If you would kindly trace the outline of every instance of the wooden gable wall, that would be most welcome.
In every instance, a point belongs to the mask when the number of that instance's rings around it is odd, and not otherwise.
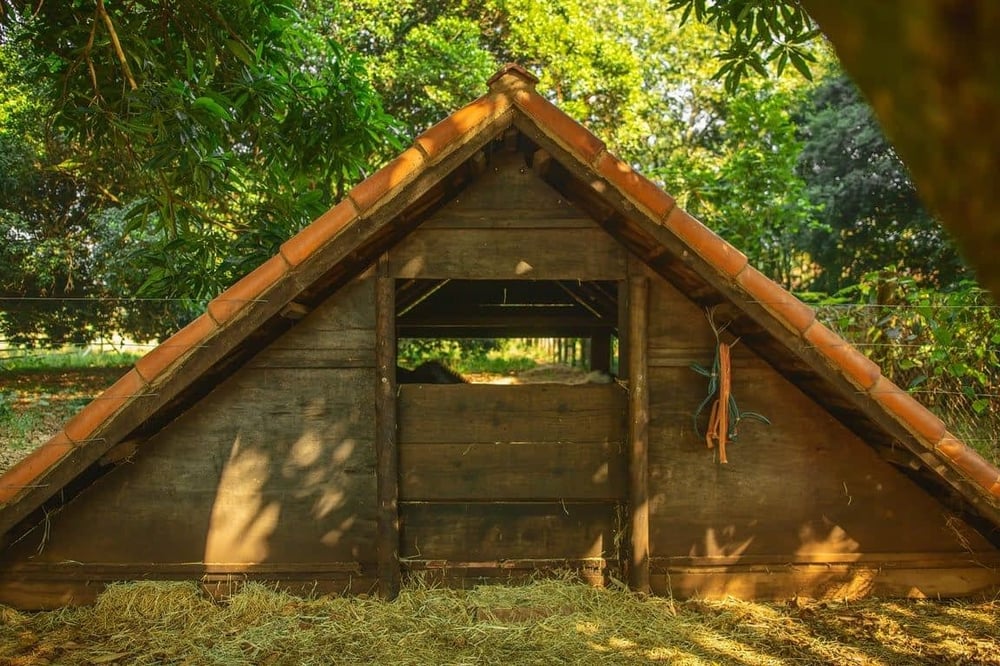
[[[124,458],[111,470],[5,553],[0,560],[0,603],[57,605],[91,599],[105,581],[138,578],[202,578],[209,581],[249,578],[305,579],[304,588],[310,590],[316,577],[324,579],[319,589],[367,591],[372,587],[369,564],[375,561],[374,390],[374,279],[371,270],[345,287],[188,410]]]
[[[741,425],[737,442],[728,447],[729,464],[719,465],[692,422],[692,414],[707,394],[707,379],[690,369],[693,362],[711,368],[715,340],[705,312],[663,279],[636,266],[650,277],[649,348],[650,422],[650,526],[654,590],[686,594],[732,595],[749,598],[802,594],[850,596],[871,591],[896,595],[970,592],[996,581],[996,572],[975,563],[976,553],[996,566],[997,552],[984,538],[855,435],[752,352],[737,343],[733,353],[732,391],[741,409],[762,413],[771,420],[770,426],[746,419]],[[725,308],[716,312],[716,325],[726,324]],[[707,407],[699,425],[704,429]]]
[[[479,178],[386,253],[382,279],[547,280],[627,280],[640,276],[648,281],[649,519],[652,589],[659,593],[770,597],[794,594],[967,594],[996,586],[997,552],[987,541],[744,346],[736,346],[733,389],[742,407],[768,415],[772,425],[746,422],[725,466],[717,465],[692,426],[691,414],[706,393],[706,380],[688,367],[690,363],[711,364],[714,340],[703,311],[540,178],[518,151],[500,152],[488,159]],[[376,270],[374,266],[344,287],[148,441],[115,449],[116,467],[0,556],[0,601],[28,607],[87,601],[109,580],[144,578],[201,578],[214,583],[251,578],[301,583],[303,589],[370,591],[381,562],[376,547],[380,495],[376,475]],[[456,386],[399,390],[399,551],[406,569],[432,568],[435,558],[461,564],[477,575],[496,577],[516,559],[522,569],[603,562],[604,575],[622,576],[627,557],[626,396],[622,387]]]

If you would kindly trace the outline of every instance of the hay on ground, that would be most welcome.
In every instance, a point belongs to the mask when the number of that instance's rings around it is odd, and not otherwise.
[[[764,604],[735,601],[674,601],[663,598],[642,598],[621,590],[596,589],[569,579],[541,580],[522,587],[483,586],[467,591],[431,588],[415,580],[391,603],[369,598],[299,598],[251,583],[224,602],[216,603],[204,596],[196,583],[147,582],[111,585],[93,606],[45,613],[24,613],[0,606],[0,663],[7,664],[565,664],[911,664],[915,663],[1000,664],[996,601],[960,604],[911,601]]]

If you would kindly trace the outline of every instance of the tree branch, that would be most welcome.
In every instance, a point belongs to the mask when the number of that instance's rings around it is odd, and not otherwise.
[[[96,6],[98,14],[102,19],[108,30],[110,38],[118,58],[123,69],[124,74],[130,86],[131,90],[136,90],[138,86],[132,74],[113,23],[104,5],[104,0],[97,0]]]

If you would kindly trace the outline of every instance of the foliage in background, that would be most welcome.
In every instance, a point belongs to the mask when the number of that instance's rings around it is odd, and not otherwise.
[[[905,167],[879,126],[869,105],[864,102],[855,86],[845,75],[833,73],[809,93],[797,123],[802,142],[797,172],[806,184],[805,194],[814,205],[819,225],[802,238],[802,246],[819,270],[811,288],[832,293],[846,286],[856,284],[868,273],[889,268],[922,283],[947,287],[967,274],[954,245],[937,220],[933,219],[919,199]]]
[[[399,340],[397,358],[401,365],[412,369],[426,361],[440,361],[452,369],[460,373],[503,373],[531,368],[537,363],[526,350],[522,349],[514,339],[443,339],[407,338]]]
[[[820,318],[879,364],[884,374],[900,386],[917,394],[919,399],[938,414],[954,432],[992,461],[1000,463],[1000,308],[992,303],[987,292],[971,281],[963,281],[944,292],[917,284],[911,277],[882,272],[864,275],[861,282],[844,290],[818,307]]]
[[[746,77],[758,74],[766,78],[772,71],[779,76],[789,64],[810,81],[813,75],[811,65],[816,59],[808,44],[819,36],[819,31],[798,0],[669,0],[667,10],[682,12],[682,23],[692,17],[713,27],[726,38],[725,46],[714,55],[721,64],[713,77],[724,80],[728,92],[735,93]]]
[[[813,232],[824,233],[817,219],[819,207],[808,198],[805,182],[795,173],[801,145],[795,138],[796,130],[788,111],[796,98],[791,94],[762,88],[746,92],[728,101],[725,107],[725,118],[709,143],[676,155],[658,174],[666,181],[668,191],[678,192],[679,204],[747,254],[755,266],[790,289],[801,276],[801,266],[807,259],[804,240]]]
[[[394,122],[384,112],[360,59],[320,32],[320,15],[301,15],[290,5],[252,0],[227,4],[224,13],[216,4],[194,0],[142,3],[40,3],[6,0],[0,4],[0,74],[6,84],[0,105],[0,164],[11,163],[0,219],[7,248],[0,277],[0,296],[64,297],[145,296],[180,299],[177,309],[212,296],[277,250],[278,245],[328,206],[369,169],[369,156],[395,143]],[[36,310],[6,308],[0,327],[28,339],[42,332],[61,342],[68,334],[95,335],[83,322],[113,320],[115,303],[101,304],[82,316],[59,302]],[[176,327],[160,304],[143,320],[144,328],[163,334]],[[99,255],[114,261],[128,258],[129,271],[97,262]]]

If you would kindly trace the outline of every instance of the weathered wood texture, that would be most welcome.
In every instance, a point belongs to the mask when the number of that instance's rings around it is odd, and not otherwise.
[[[666,571],[653,573],[651,583],[655,594],[720,599],[731,597],[760,600],[787,599],[797,596],[834,600],[849,600],[867,597],[900,597],[937,599],[943,597],[973,597],[994,598],[1000,589],[997,569],[983,566],[958,557],[946,560],[909,563],[889,559],[858,564],[840,563],[835,564],[817,563],[782,566],[766,565],[716,567],[671,567]]]
[[[401,572],[399,566],[399,518],[398,507],[399,489],[396,393],[396,350],[395,327],[396,317],[395,280],[382,275],[385,269],[385,259],[379,264],[379,275],[376,280],[376,312],[375,345],[376,349],[375,430],[377,501],[377,527],[376,552],[378,565],[379,593],[383,598],[392,599],[398,594],[401,582]]]
[[[626,251],[594,222],[570,205],[561,195],[546,184],[531,170],[526,168],[521,154],[495,155],[493,169],[469,187],[462,196],[444,207],[390,251],[390,274],[399,278],[516,279],[556,279],[611,280],[624,278]]]
[[[374,367],[309,367],[310,357],[332,358],[345,347],[356,349],[353,340],[333,333],[333,322],[350,321],[358,331],[366,327],[370,346],[374,340],[374,280],[369,277],[354,282],[300,322],[296,328],[211,392],[207,397],[138,447],[135,455],[110,471],[2,556],[0,565],[28,561],[47,563],[134,564],[133,577],[142,577],[147,566],[171,563],[245,564],[364,563],[375,560]],[[298,355],[281,368],[275,349],[285,355],[298,348]]]
[[[696,435],[691,416],[707,392],[707,380],[687,367],[693,361],[710,367],[714,353],[714,339],[703,311],[662,279],[651,280],[650,362],[662,361],[650,369],[651,420],[650,431],[651,536],[653,557],[704,556],[763,556],[777,563],[794,563],[805,557],[910,552],[959,554],[966,550],[996,552],[986,540],[878,454],[778,373],[738,344],[735,349],[732,389],[741,409],[761,412],[772,420],[771,426],[747,420],[740,427],[738,440],[729,447],[730,464],[717,465],[702,436]],[[717,323],[725,324],[725,312],[718,310]],[[699,427],[705,428],[706,408]]]
[[[621,506],[626,496],[624,438],[626,407],[626,394],[618,385],[580,385],[541,384],[518,386],[472,385],[402,385],[399,394],[402,554],[408,568],[426,568],[435,561],[445,580],[466,581],[486,577],[510,578],[518,572],[494,562],[524,560],[517,569],[553,569],[552,560],[561,560],[567,567],[587,558],[606,558],[617,562],[622,530]]]
[[[633,590],[646,593],[650,591],[649,564],[650,553],[648,464],[649,442],[649,389],[647,360],[649,287],[647,277],[639,275],[630,277],[628,306],[629,372],[628,480],[629,488],[629,585]]]
[[[402,557],[425,560],[490,561],[509,559],[538,559],[615,557],[615,540],[618,529],[615,504],[603,502],[554,502],[495,503],[481,502],[457,503],[415,503],[405,502],[401,505],[402,525]]]
[[[399,402],[400,446],[422,443],[565,442],[621,442],[625,410],[625,393],[615,384],[594,384],[571,386],[555,383],[513,386],[477,384],[465,385],[400,385]]]

